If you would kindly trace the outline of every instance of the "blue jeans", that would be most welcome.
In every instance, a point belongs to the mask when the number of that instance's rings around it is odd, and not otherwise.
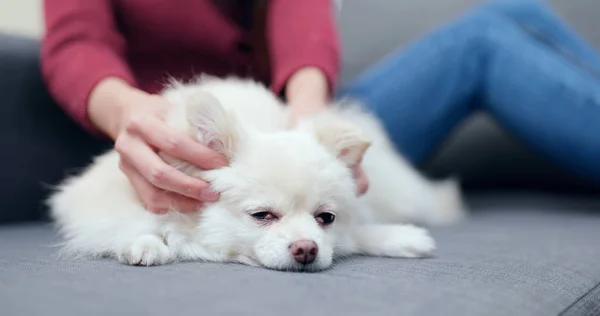
[[[498,0],[486,3],[446,26],[388,57],[361,75],[352,84],[340,90],[340,97],[350,97],[360,101],[381,120],[399,151],[415,164],[421,163],[449,134],[458,124],[475,111],[485,111],[511,133],[548,158],[578,174],[600,182],[600,56],[538,0]]]

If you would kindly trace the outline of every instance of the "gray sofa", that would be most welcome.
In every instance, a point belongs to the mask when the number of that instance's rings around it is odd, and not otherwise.
[[[147,268],[131,267],[104,260],[67,261],[58,257],[54,245],[58,240],[55,232],[44,218],[44,209],[38,203],[44,191],[33,189],[40,182],[53,184],[66,170],[56,170],[41,179],[11,179],[0,173],[5,184],[0,218],[0,316],[35,315],[336,315],[600,315],[600,205],[598,188],[559,169],[522,146],[484,116],[476,116],[459,130],[433,160],[421,168],[434,177],[457,174],[463,178],[472,211],[471,217],[456,226],[434,229],[433,233],[440,246],[434,258],[421,260],[406,260],[356,257],[337,263],[333,269],[317,274],[284,273],[236,265],[187,263]],[[340,22],[347,54],[343,76],[346,80],[396,46],[410,40],[461,11],[476,1],[346,0]],[[36,40],[0,35],[0,93],[4,101],[39,108],[40,114],[65,123],[61,130],[44,130],[30,118],[14,117],[42,135],[34,140],[6,136],[9,130],[3,130],[1,149],[10,151],[17,143],[26,156],[14,167],[27,172],[39,172],[47,161],[61,159],[74,168],[88,162],[74,155],[68,144],[50,142],[44,135],[52,133],[80,133],[79,144],[86,144],[89,140],[57,110],[40,83],[37,60],[39,46]],[[587,38],[600,46],[600,25],[595,17],[600,11],[600,4],[589,0],[565,0],[552,2]],[[12,114],[0,103],[0,116]],[[91,153],[102,148],[95,145],[85,149]],[[355,22],[362,17],[369,17],[368,24]]]

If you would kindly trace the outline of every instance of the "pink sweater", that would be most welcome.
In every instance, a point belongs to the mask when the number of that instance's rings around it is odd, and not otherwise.
[[[207,73],[218,76],[234,74],[258,79],[269,85],[278,95],[283,90],[289,77],[298,69],[305,66],[318,66],[326,75],[331,87],[335,86],[339,70],[340,58],[340,48],[335,21],[335,8],[331,0],[270,0],[267,21],[267,32],[270,69],[265,76],[259,75],[265,71],[256,66],[252,58],[249,34],[226,17],[208,0],[181,1],[145,0],[44,0],[45,23],[47,31],[42,43],[41,67],[44,79],[52,96],[69,115],[89,131],[96,132],[87,116],[88,96],[95,85],[102,79],[109,76],[116,76],[145,91],[155,93],[160,91],[169,77],[185,80],[200,73]]]

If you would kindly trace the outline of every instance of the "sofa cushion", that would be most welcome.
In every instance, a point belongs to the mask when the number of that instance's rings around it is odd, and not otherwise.
[[[47,213],[43,202],[51,188],[67,175],[89,164],[91,157],[110,147],[106,141],[87,134],[54,103],[45,88],[40,75],[39,64],[39,40],[0,33],[0,94],[2,98],[0,105],[0,147],[2,151],[0,178],[6,181],[0,193],[3,206],[0,210],[0,224],[24,221],[39,220]]]
[[[276,315],[471,315],[556,315],[563,311],[567,315],[591,315],[600,308],[598,285],[600,281],[600,246],[600,217],[597,213],[600,203],[574,203],[569,201],[541,199],[509,200],[496,197],[471,202],[475,210],[469,220],[456,226],[433,230],[439,248],[434,258],[414,260],[356,257],[341,262],[328,271],[311,274],[286,273],[231,264],[182,263],[148,268],[126,266],[110,260],[90,260],[70,261],[59,259],[53,246],[57,240],[52,229],[44,225],[12,226],[0,228],[0,303],[3,315],[169,315],[234,315],[245,314]]]

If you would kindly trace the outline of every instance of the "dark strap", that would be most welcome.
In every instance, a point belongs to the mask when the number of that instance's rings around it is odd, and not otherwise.
[[[267,31],[268,15],[268,0],[253,0],[255,4],[253,9],[252,30],[251,32],[252,36],[252,41],[254,61],[258,71],[257,75],[264,80],[271,77],[271,63],[267,37],[268,37]]]
[[[243,30],[250,36],[249,43],[241,43],[245,48],[249,48],[244,44],[250,45],[249,50],[252,60],[252,75],[258,79],[268,84],[270,83],[271,73],[270,68],[271,65],[269,55],[267,28],[268,16],[268,0],[212,0],[213,5],[222,13],[224,17],[230,20]]]

